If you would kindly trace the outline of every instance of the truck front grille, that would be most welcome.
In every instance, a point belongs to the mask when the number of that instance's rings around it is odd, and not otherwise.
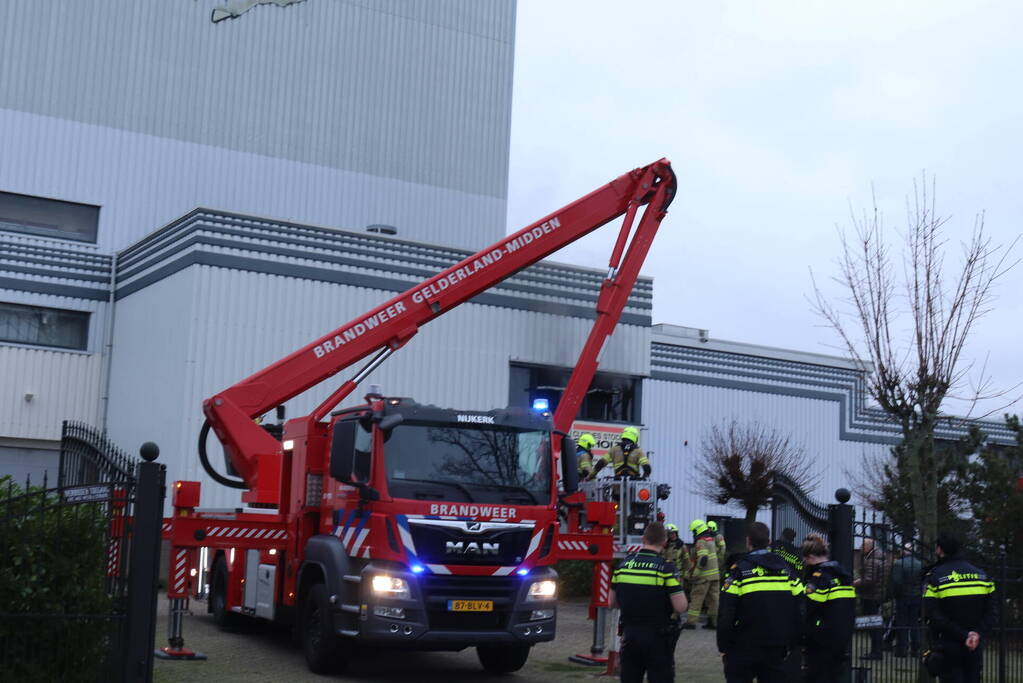
[[[430,630],[482,631],[501,631],[506,630],[521,581],[518,577],[491,577],[444,575],[421,576],[421,584]],[[458,599],[481,600],[493,600],[494,612],[453,612],[448,610],[448,601]]]

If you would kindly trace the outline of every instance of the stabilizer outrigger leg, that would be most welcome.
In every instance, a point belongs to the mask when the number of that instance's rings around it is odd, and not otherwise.
[[[169,607],[168,618],[168,647],[159,648],[153,654],[158,658],[168,660],[206,660],[207,656],[184,647],[183,628],[183,619],[188,610],[188,596],[191,572],[194,556],[194,549],[175,547],[172,551],[169,571],[168,594]]]

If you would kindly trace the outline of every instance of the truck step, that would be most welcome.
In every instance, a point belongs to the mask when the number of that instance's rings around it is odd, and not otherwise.
[[[354,583],[361,583],[361,575],[344,575],[343,580]]]
[[[347,604],[341,604],[341,610],[345,612],[353,613],[357,614],[360,613],[360,609],[359,605]]]

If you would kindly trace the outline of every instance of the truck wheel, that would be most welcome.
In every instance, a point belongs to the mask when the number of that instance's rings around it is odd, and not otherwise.
[[[530,646],[514,646],[492,645],[484,646],[477,646],[477,653],[480,663],[487,672],[497,674],[503,674],[517,671],[523,667],[529,657]]]
[[[326,588],[321,582],[311,585],[303,603],[302,618],[302,645],[308,667],[313,673],[324,674],[339,672],[343,667],[344,662],[341,651],[341,640],[334,628]]]
[[[228,631],[235,630],[239,624],[239,615],[228,609],[227,604],[228,571],[222,558],[216,562],[213,573],[213,580],[211,585],[210,604],[214,621],[221,630]]]

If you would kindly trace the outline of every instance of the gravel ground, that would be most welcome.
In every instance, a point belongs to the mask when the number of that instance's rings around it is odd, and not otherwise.
[[[492,679],[528,683],[598,679],[603,669],[570,663],[567,658],[574,653],[588,653],[592,638],[592,623],[586,619],[587,607],[585,600],[563,601],[559,608],[558,635],[554,641],[535,646],[525,667],[514,675],[492,676],[482,671],[472,647],[457,653],[384,651],[363,653],[338,680],[360,683],[401,680],[454,683]],[[253,627],[242,633],[226,633],[219,631],[205,611],[205,603],[192,602],[192,613],[184,619],[184,636],[187,647],[209,656],[205,661],[155,661],[155,679],[156,683],[225,682],[252,683],[322,681],[326,678],[308,672],[301,650],[291,644],[287,632],[255,621]],[[711,630],[684,631],[676,652],[677,680],[689,683],[722,682],[721,666]],[[166,599],[160,594],[156,647],[166,646]]]

